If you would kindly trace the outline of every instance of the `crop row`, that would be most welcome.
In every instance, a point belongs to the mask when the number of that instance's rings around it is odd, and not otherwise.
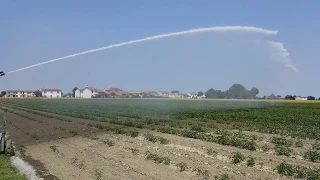
[[[112,119],[116,121],[124,119],[130,119],[135,122],[141,122],[141,124],[150,123],[157,125],[162,123],[166,125],[199,131],[212,131],[216,123],[225,124],[230,126],[234,129],[252,131],[258,131],[264,133],[277,134],[294,137],[316,139],[320,139],[320,105],[316,103],[283,103],[279,104],[251,102],[221,101],[196,101],[162,100],[34,100],[9,100],[5,99],[0,102],[18,107],[37,110],[68,116],[87,119],[96,120]]]

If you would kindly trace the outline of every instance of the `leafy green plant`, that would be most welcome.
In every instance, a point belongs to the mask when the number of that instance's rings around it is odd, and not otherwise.
[[[160,144],[168,144],[169,142],[169,140],[162,137],[158,137],[158,142],[159,140]]]
[[[232,160],[233,164],[237,164],[240,163],[245,160],[245,156],[240,152],[236,152],[232,154],[235,154],[232,156]]]
[[[315,169],[308,167],[292,165],[285,162],[282,163],[276,167],[276,169],[278,172],[280,174],[284,176],[293,177],[298,179],[302,179],[315,180],[320,179],[320,169]]]
[[[282,137],[273,137],[271,141],[273,143],[277,145],[285,146],[289,147],[292,146],[293,143],[292,140],[287,140],[286,138]]]
[[[140,133],[136,130],[132,130],[134,131],[130,131],[128,132],[129,136],[133,137],[137,137],[139,134]]]
[[[261,147],[261,148],[263,152],[266,152],[270,150],[272,148],[267,144],[266,144]]]
[[[296,141],[295,144],[296,147],[303,147],[303,143],[300,139],[299,141]]]
[[[202,126],[198,124],[199,125],[193,125],[191,128],[192,131],[203,132],[205,132],[204,128]]]
[[[56,145],[52,145],[51,147],[50,145],[50,149],[54,152],[58,151],[57,150],[57,146]]]
[[[126,131],[122,128],[115,128],[114,131],[115,134],[126,134]]]
[[[286,146],[280,145],[276,145],[275,149],[276,155],[277,155],[281,156],[280,155],[290,156],[293,152],[294,151],[290,148]]]
[[[215,156],[219,153],[216,151],[211,148],[209,149],[207,149],[207,154],[213,156]]]
[[[176,165],[179,169],[181,171],[185,171],[187,167],[187,164],[183,162],[180,163]]]
[[[74,135],[75,135],[75,136],[79,134],[78,131],[74,130],[70,130],[69,132]]]
[[[146,155],[147,160],[152,160],[156,163],[164,163],[166,165],[170,165],[171,160],[167,157],[158,156],[157,154],[153,154],[149,151],[148,151],[145,153]]]
[[[312,145],[312,149],[316,150],[320,150],[320,142],[316,142],[316,143]]]
[[[153,136],[155,135],[149,134],[145,134],[145,138],[146,140],[154,143],[158,141],[157,137]]]
[[[294,166],[290,164],[288,164],[284,162],[282,163],[278,166],[276,168],[279,174],[286,176],[293,176],[294,174]]]
[[[304,159],[314,162],[320,162],[320,152],[316,150],[307,150],[309,151],[305,152],[304,157]]]
[[[164,138],[159,136],[155,136],[151,134],[145,134],[145,138],[146,140],[151,142],[154,143],[159,142],[161,144],[168,144],[169,142],[170,141]]]
[[[214,179],[217,180],[230,180],[231,179],[229,175],[227,174],[223,174],[219,176],[215,176]]]
[[[251,156],[247,157],[249,158],[247,161],[247,166],[249,167],[253,167],[255,164],[255,159]]]
[[[204,178],[205,179],[209,179],[210,177],[210,172],[207,170],[202,169],[204,168],[197,168],[193,171],[196,171],[198,176],[200,176]]]
[[[110,147],[115,145],[115,142],[111,140],[107,139],[102,141],[103,143],[108,145]]]

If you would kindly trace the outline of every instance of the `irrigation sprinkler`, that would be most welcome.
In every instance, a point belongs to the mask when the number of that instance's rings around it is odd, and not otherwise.
[[[6,117],[3,117],[4,124],[3,125],[2,130],[0,127],[0,136],[1,134],[0,141],[0,154],[5,154],[6,150],[6,135],[5,137],[6,133]]]

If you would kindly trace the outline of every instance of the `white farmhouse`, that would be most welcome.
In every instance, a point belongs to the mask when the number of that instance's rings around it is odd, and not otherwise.
[[[77,89],[75,92],[75,97],[78,98],[83,98],[83,90],[85,89]]]
[[[308,100],[308,97],[306,96],[298,96],[294,99],[297,100]]]
[[[83,89],[77,89],[75,92],[75,97],[78,98],[91,98],[100,92],[102,92],[104,91],[97,88],[91,87],[87,87]]]
[[[35,97],[35,93],[34,95],[35,90],[7,90],[6,95],[6,97],[16,97],[20,98],[27,97]]]
[[[59,89],[47,89],[43,88],[43,89],[38,90],[42,92],[42,97],[53,98],[61,98],[62,94],[62,91]]]

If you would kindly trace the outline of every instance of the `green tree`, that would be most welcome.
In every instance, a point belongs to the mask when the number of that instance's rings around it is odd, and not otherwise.
[[[233,84],[227,91],[215,90],[212,88],[208,90],[205,94],[207,98],[217,98],[222,99],[226,98],[241,99],[255,98],[259,91],[258,89],[254,87],[249,91],[242,85],[240,84]]]
[[[34,93],[36,97],[42,97],[42,92],[38,90],[39,91],[35,91]]]
[[[206,90],[205,96],[208,98],[214,98],[215,94],[215,90],[213,88],[209,89],[207,92]]]
[[[197,95],[198,97],[199,95],[199,97],[204,95],[205,94],[201,91],[199,91]]]
[[[75,91],[79,89],[76,87],[74,87],[72,91],[73,93],[73,97],[75,97]]]
[[[2,91],[1,94],[2,98],[3,97],[6,95],[6,91]]]
[[[295,97],[291,95],[286,95],[284,99],[287,100],[295,100]]]
[[[259,90],[255,87],[254,87],[250,90],[250,94],[254,97],[256,97],[257,94],[259,94]]]
[[[226,98],[226,92],[220,90],[216,90],[215,93],[215,98],[221,99]]]
[[[307,99],[310,100],[315,100],[315,97],[311,96],[308,96]]]
[[[173,91],[170,92],[172,93],[179,93],[181,92],[177,90],[173,90]]]
[[[227,97],[230,98],[239,99],[243,99],[247,98],[248,94],[246,89],[243,85],[239,84],[234,84],[228,89],[227,93]]]

